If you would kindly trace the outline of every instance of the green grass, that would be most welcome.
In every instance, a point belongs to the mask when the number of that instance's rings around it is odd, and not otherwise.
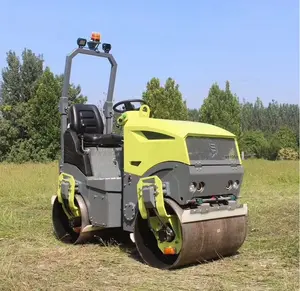
[[[128,251],[124,251],[118,245],[107,246],[99,244],[92,244],[81,246],[67,246],[57,241],[52,234],[50,197],[56,193],[58,167],[56,163],[45,165],[41,164],[13,165],[0,165],[0,285],[0,290],[167,290],[299,290],[298,278],[299,274],[299,250],[298,246],[299,230],[299,181],[298,162],[282,161],[273,162],[257,160],[245,161],[245,176],[242,188],[242,201],[248,204],[250,217],[248,235],[239,255],[210,263],[169,271],[163,271],[149,267],[139,261]]]

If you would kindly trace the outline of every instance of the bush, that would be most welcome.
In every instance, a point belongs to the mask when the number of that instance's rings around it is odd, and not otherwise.
[[[298,160],[299,158],[299,153],[292,148],[284,148],[280,149],[278,153],[278,157],[276,157],[280,160]]]

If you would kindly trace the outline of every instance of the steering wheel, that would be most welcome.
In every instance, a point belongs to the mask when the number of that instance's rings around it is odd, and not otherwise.
[[[141,108],[137,108],[131,103],[139,102],[139,103],[147,105],[147,104],[144,100],[140,99],[127,99],[129,100],[124,100],[116,103],[115,105],[114,103],[113,109],[114,111],[119,113],[123,113],[127,111],[137,111]],[[121,109],[117,109],[118,105],[119,106],[122,105],[123,105],[123,108]]]

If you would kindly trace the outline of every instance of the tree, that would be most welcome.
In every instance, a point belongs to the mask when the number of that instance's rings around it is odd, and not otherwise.
[[[297,138],[297,143],[299,148],[299,115],[300,117],[299,110],[299,105],[297,104],[280,104],[279,109],[279,115],[282,122],[280,126],[286,126],[292,130],[295,134]]]
[[[22,53],[22,63],[14,51],[9,51],[6,58],[7,66],[2,71],[1,96],[0,102],[1,122],[1,128],[8,130],[8,134],[5,135],[5,138],[2,137],[0,141],[2,161],[9,152],[10,151],[17,147],[20,141],[28,138],[28,129],[25,121],[28,119],[28,102],[33,96],[37,82],[43,72],[43,60],[41,56],[36,56],[31,50],[25,49]]]
[[[3,162],[7,157],[7,155],[11,149],[14,142],[18,137],[18,131],[16,127],[12,126],[12,124],[7,120],[2,117],[0,117],[0,162]]]
[[[283,123],[283,122],[279,113],[279,106],[277,101],[273,100],[272,101],[264,111],[263,113],[264,119],[264,131],[272,133],[276,132],[276,131]]]
[[[63,75],[55,76],[51,72],[49,68],[43,69],[43,60],[41,56],[36,56],[31,50],[25,49],[22,53],[22,63],[14,51],[7,52],[7,66],[2,71],[1,93],[0,100],[0,161],[22,162],[29,161],[36,161],[51,160],[55,159],[59,145],[59,132],[60,118],[58,109],[59,99],[62,93],[63,79]],[[69,90],[69,105],[76,103],[83,103],[87,101],[87,97],[82,95],[80,86],[71,84]]]
[[[151,116],[155,118],[165,119],[182,120],[188,120],[188,111],[185,100],[184,102],[181,92],[179,90],[179,85],[175,83],[174,79],[168,78],[166,81],[164,87],[161,86],[158,78],[152,78],[147,84],[146,91],[143,92],[142,97],[144,101],[148,104],[151,110]]]
[[[199,122],[200,118],[200,115],[199,110],[195,109],[188,109],[188,120],[191,121]]]
[[[237,96],[231,92],[228,80],[223,91],[217,83],[212,84],[208,95],[200,109],[188,109],[176,82],[169,77],[162,86],[158,78],[152,78],[148,83],[141,97],[150,105],[152,117],[165,119],[197,121],[213,124],[226,129],[237,135],[239,139],[240,148],[248,154],[255,154],[256,156],[270,159],[289,158],[289,154],[294,157],[299,152],[299,104],[279,104],[273,99],[266,108],[258,96],[254,103],[244,101],[240,104]],[[43,161],[56,159],[59,151],[60,129],[60,117],[58,108],[63,86],[63,75],[54,75],[48,66],[44,71],[42,56],[34,54],[30,49],[24,49],[20,58],[12,50],[7,53],[7,65],[2,71],[2,80],[0,80],[0,161],[22,162],[27,161]],[[70,84],[68,93],[69,101],[69,106],[75,103],[87,103],[87,97],[82,94],[80,85]],[[120,128],[116,128],[116,120],[119,114],[114,114],[114,130],[121,133]]]
[[[247,131],[254,130],[253,111],[253,104],[244,100],[242,104],[241,105],[241,131],[243,132]]]
[[[2,77],[3,81],[1,85],[1,105],[9,105],[13,106],[21,102],[27,102],[33,96],[36,84],[43,72],[43,61],[42,56],[36,56],[31,50],[25,49],[22,53],[22,64],[14,51],[8,51],[6,60],[8,65],[2,71]]]
[[[60,115],[58,107],[62,91],[62,86],[63,76],[54,76],[49,67],[47,67],[39,81],[35,96],[30,101],[30,119],[28,122],[30,129],[30,134],[36,153],[38,153],[42,160],[53,160],[58,157],[60,145]],[[80,103],[84,103],[87,101],[87,97],[81,94],[81,87],[70,83],[69,94],[69,105]]]
[[[296,135],[291,129],[286,126],[283,126],[279,128],[279,129],[274,135],[274,141],[275,139],[279,149],[284,148],[288,148],[297,149],[297,139]]]
[[[241,151],[244,151],[246,155],[254,155],[258,158],[262,158],[265,157],[268,149],[269,144],[268,143],[264,136],[263,132],[261,131],[247,131],[249,132],[245,132],[241,138],[239,145]]]
[[[82,95],[81,92],[81,86],[79,85],[75,86],[72,82],[69,87],[68,96],[68,104],[69,106],[73,104],[82,103],[86,103],[88,99],[87,96]],[[63,85],[63,81],[64,75],[62,74],[55,76],[56,79],[59,84],[60,88],[60,96],[62,93]]]
[[[240,123],[241,115],[241,109],[238,98],[237,96],[232,94],[230,90],[230,85],[227,80],[225,90],[220,89],[217,83],[214,83],[211,87],[207,98],[205,98],[203,104],[200,109],[200,121],[203,122],[212,124],[223,128],[239,136],[241,132],[241,121]]]
[[[59,100],[61,93],[61,89],[60,85],[48,67],[46,69],[39,82],[35,96],[30,101],[30,120],[28,120],[29,127],[29,131],[32,141],[37,152],[41,152],[42,150],[45,159],[54,160],[59,152],[60,124],[60,116],[58,108]]]

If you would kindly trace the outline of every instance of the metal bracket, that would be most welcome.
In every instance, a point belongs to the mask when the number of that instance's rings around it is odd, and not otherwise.
[[[62,96],[64,97],[61,97],[59,104],[59,111],[61,114],[62,115],[67,115],[68,109],[68,97]]]
[[[70,218],[72,217],[76,217],[80,216],[79,208],[75,205],[75,192],[76,182],[73,176],[65,173],[61,173],[59,176],[58,181],[58,187],[57,194],[59,203],[61,203],[64,211],[66,215]],[[65,201],[66,199],[68,203],[66,208]],[[67,210],[69,209],[70,211]]]
[[[154,184],[150,186],[144,186],[142,189],[142,193],[145,206],[148,209],[152,209],[156,208],[156,204],[155,197],[156,193]]]
[[[182,237],[180,228],[179,221],[175,215],[171,215],[166,212],[165,205],[164,196],[167,192],[169,187],[169,183],[163,183],[158,176],[148,176],[150,177],[141,178],[137,185],[138,201],[138,205],[141,216],[143,219],[147,219],[149,227],[152,232],[157,240],[158,248],[163,252],[166,247],[175,247],[176,253],[180,251],[182,244]],[[156,216],[150,216],[149,211],[151,208],[154,212]]]
[[[140,179],[137,185],[137,189],[138,201],[139,210],[143,219],[147,219],[148,216],[144,198],[144,192],[147,187],[153,187],[154,190],[155,188],[155,193],[152,194],[155,195],[155,200],[154,205],[157,210],[159,216],[162,217],[168,218],[170,217],[169,213],[168,215],[164,206],[164,197],[163,184],[159,177],[157,176],[148,176],[150,177],[145,177]],[[152,203],[154,202],[150,202],[151,200],[151,196],[150,198],[151,193],[146,193],[145,191],[146,198],[150,199],[147,203]]]

